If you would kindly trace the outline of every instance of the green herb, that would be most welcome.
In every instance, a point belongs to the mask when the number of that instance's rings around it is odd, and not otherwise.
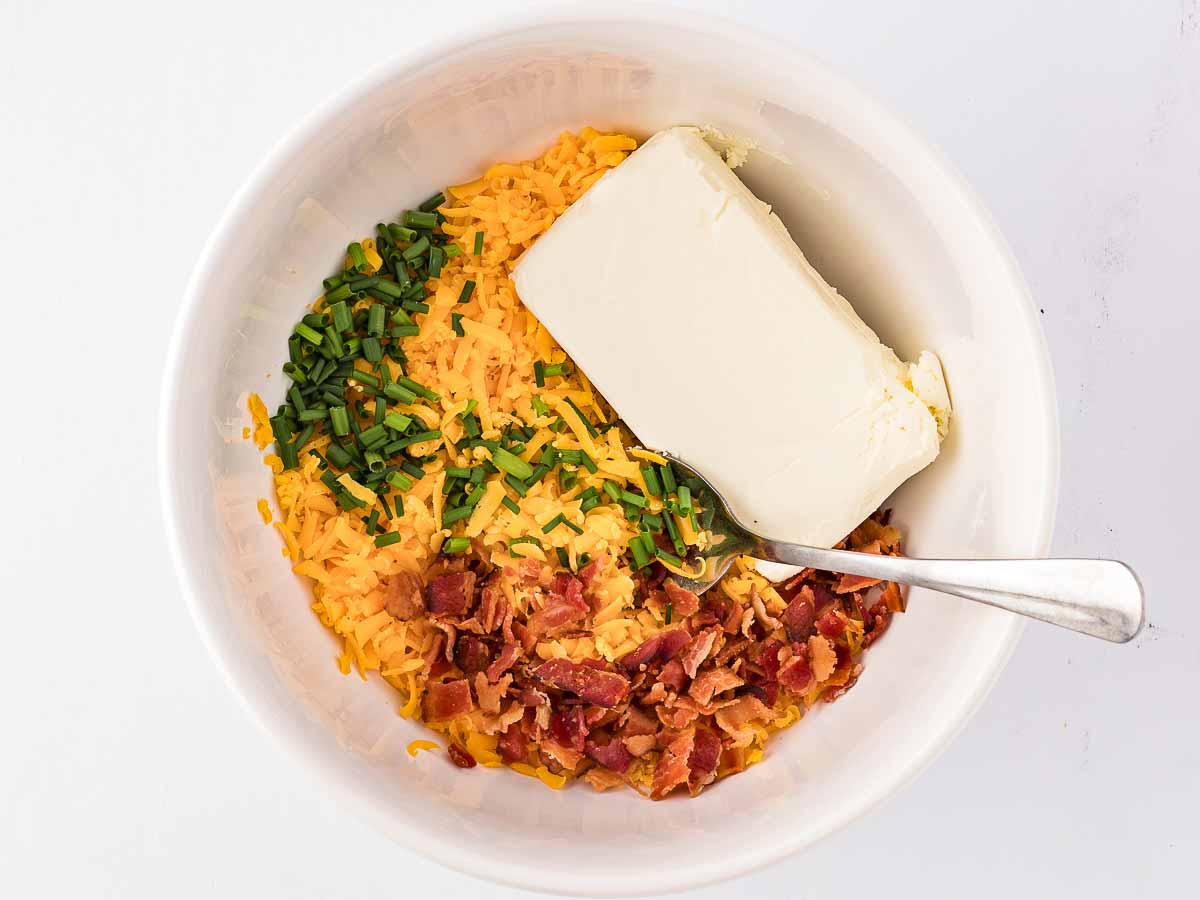
[[[428,199],[419,206],[419,211],[429,213],[434,211],[445,202],[446,198],[444,192],[439,192]]]
[[[644,508],[648,502],[643,495],[633,493],[627,490],[622,490],[620,494],[620,498],[622,502],[639,508]]]
[[[447,527],[455,522],[469,517],[473,511],[473,507],[461,506],[456,508],[447,510],[443,509],[442,520],[442,526]]]
[[[472,280],[466,280],[460,292],[457,302],[460,303],[467,303],[470,299],[476,286],[476,282]]]
[[[461,323],[463,318],[463,314],[453,313],[451,315],[451,326],[453,331],[457,336],[461,337],[465,336],[465,331]]]
[[[506,450],[499,448],[492,453],[492,463],[501,471],[518,479],[529,479],[533,474],[533,468],[525,461]]]
[[[502,498],[501,503],[505,508],[516,514],[520,514],[520,506],[507,495]]]
[[[660,467],[661,478],[664,494],[668,495],[676,492],[677,486],[672,466],[668,463]]]
[[[622,489],[614,482],[606,480],[603,485],[603,489],[613,502],[620,502],[622,498]]]
[[[395,488],[402,492],[406,492],[412,488],[413,482],[410,478],[400,472],[392,472],[387,475],[386,481]]]
[[[404,212],[402,219],[403,225],[410,228],[419,229],[432,229],[436,227],[438,223],[438,218],[435,212],[422,210],[420,211],[409,210]]]
[[[647,491],[651,496],[660,497],[662,494],[662,487],[654,466],[649,464],[642,464],[640,469]]]
[[[349,420],[346,407],[344,406],[331,407],[328,411],[330,420],[334,434],[338,436],[344,436],[350,434]]]
[[[482,231],[475,231],[473,253],[476,257],[482,254],[484,241],[484,235]]]
[[[383,421],[384,425],[398,432],[404,432],[413,421],[412,417],[393,411],[387,413]]]
[[[296,325],[294,330],[297,335],[315,346],[322,344],[324,337],[323,335],[301,321]]]
[[[388,532],[375,537],[374,542],[376,547],[381,548],[386,547],[399,542],[402,540],[402,536],[396,532]]]
[[[352,242],[347,249],[347,253],[351,260],[354,271],[361,272],[367,268],[368,264],[362,247],[359,242]]]
[[[534,362],[534,368],[535,382],[537,387],[541,388],[545,386],[545,368],[543,363],[539,360]]]
[[[451,537],[442,544],[442,552],[446,554],[458,554],[467,551],[471,545],[470,539],[466,537]]]
[[[537,538],[533,536],[526,535],[515,538],[507,542],[507,545],[509,549],[519,544],[530,543],[542,548],[543,546],[541,541]]]
[[[568,551],[562,547],[555,547],[556,553],[561,566],[565,568],[570,568]]]
[[[664,624],[670,625],[672,621],[673,605],[673,601],[667,601],[664,611]]]

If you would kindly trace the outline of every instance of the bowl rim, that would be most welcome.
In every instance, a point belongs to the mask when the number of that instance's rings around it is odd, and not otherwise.
[[[979,228],[991,245],[1006,274],[1004,296],[1013,298],[1016,315],[1023,317],[1037,365],[1036,380],[1044,387],[1040,412],[1047,437],[1045,483],[1048,487],[1033,539],[1036,554],[1047,554],[1053,533],[1059,487],[1061,441],[1053,373],[1046,340],[1031,296],[1011,250],[985,205],[941,151],[847,76],[796,43],[719,16],[660,4],[639,4],[611,13],[599,13],[575,0],[514,15],[494,13],[453,34],[414,43],[347,83],[293,124],[259,162],[235,192],[206,241],[186,287],[168,347],[160,396],[157,463],[165,536],[184,599],[203,642],[228,688],[252,721],[293,760],[319,775],[316,781],[387,836],[449,868],[471,877],[538,892],[602,896],[675,892],[734,878],[782,859],[835,834],[913,782],[943,752],[979,709],[1004,669],[1023,630],[1025,619],[1012,615],[993,669],[981,676],[972,698],[900,775],[876,785],[840,812],[823,832],[815,836],[782,832],[736,849],[701,871],[648,873],[618,869],[583,884],[522,862],[486,858],[486,866],[470,867],[486,857],[464,854],[461,846],[422,829],[416,821],[385,812],[350,779],[332,770],[293,728],[270,716],[238,671],[244,666],[225,641],[195,586],[198,563],[180,537],[185,506],[173,473],[181,405],[175,402],[185,376],[182,360],[185,343],[203,309],[201,298],[240,220],[259,202],[272,175],[293,160],[330,120],[371,90],[448,55],[470,50],[478,42],[552,26],[647,25],[719,37],[774,55],[801,58],[858,105],[861,117],[873,119],[905,145],[904,154],[921,161]]]

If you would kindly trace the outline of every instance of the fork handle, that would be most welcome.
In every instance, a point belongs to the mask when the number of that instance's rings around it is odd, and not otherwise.
[[[980,602],[1113,642],[1126,643],[1140,631],[1145,619],[1144,592],[1139,579],[1130,567],[1116,560],[1068,559],[922,559],[886,556],[850,551],[828,550],[763,539],[750,555],[765,560],[863,576],[929,588]]]

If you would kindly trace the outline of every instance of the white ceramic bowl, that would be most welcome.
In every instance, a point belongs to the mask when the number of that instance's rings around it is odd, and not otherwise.
[[[171,351],[162,407],[161,472],[166,522],[186,595],[199,628],[230,686],[258,722],[358,811],[404,845],[454,868],[509,884],[555,892],[610,895],[677,889],[735,875],[798,850],[854,819],[916,775],[951,739],[985,696],[1019,636],[1019,620],[998,611],[918,590],[886,638],[868,654],[866,672],[852,693],[773,740],[764,763],[692,799],[650,803],[627,791],[598,795],[583,786],[557,793],[506,770],[459,771],[434,754],[409,759],[404,747],[423,730],[395,715],[396,696],[384,685],[338,674],[335,643],[308,610],[307,588],[281,558],[278,534],[261,524],[254,501],[270,494],[269,473],[241,432],[249,390],[278,403],[286,336],[349,242],[446,184],[466,180],[491,162],[533,155],[564,129],[620,127],[642,136],[675,123],[703,123],[755,139],[788,162],[757,154],[740,174],[778,210],[813,263],[903,357],[928,347],[942,354],[957,411],[951,434],[938,461],[899,491],[893,502],[913,554],[956,556],[1038,556],[1048,549],[1056,491],[1058,444],[1051,374],[1038,322],[1014,262],[985,211],[934,151],[854,87],[801,52],[723,22],[667,11],[541,18],[410,54],[342,92],[289,135],[254,173],[221,220],[193,276]]]

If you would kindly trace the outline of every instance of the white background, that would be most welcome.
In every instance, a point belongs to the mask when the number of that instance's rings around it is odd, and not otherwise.
[[[0,0],[0,253],[3,506],[0,528],[0,605],[5,623],[0,661],[0,897],[468,897],[489,889],[389,843],[352,818],[252,727],[216,676],[184,611],[162,536],[154,467],[156,405],[165,346],[191,264],[231,193],[286,127],[377,60],[495,11],[496,2],[227,3],[70,4]],[[802,856],[690,897],[1076,897],[1191,895],[1200,843],[1200,710],[1196,580],[1200,414],[1194,388],[1200,306],[1200,11],[1195,0],[940,2],[711,2],[693,4],[784,34],[857,80],[938,144],[981,194],[1013,247],[1041,309],[1056,372],[1065,454],[1055,553],[1122,556],[1139,567],[1149,592],[1152,628],[1121,648],[1031,624],[986,706],[936,765],[880,810]]]

